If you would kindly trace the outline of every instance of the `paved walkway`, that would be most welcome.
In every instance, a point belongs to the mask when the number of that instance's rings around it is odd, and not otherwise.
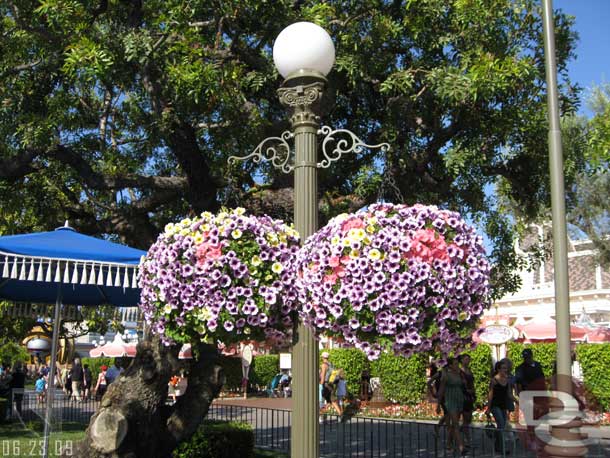
[[[445,447],[446,431],[442,429],[435,435],[434,422],[355,417],[343,425],[335,416],[326,416],[320,427],[320,449],[322,457],[416,457],[420,458],[434,457],[438,458],[454,456]],[[290,450],[290,422],[292,399],[278,398],[228,398],[215,400],[210,416],[216,418],[241,420],[252,424],[255,430],[257,445],[287,452]],[[494,431],[486,431],[479,426],[472,428],[472,447],[468,456],[483,458],[499,457],[503,455],[494,452]],[[610,458],[610,428],[603,428],[585,428],[595,443],[589,447],[588,458]],[[536,458],[536,453],[528,450],[527,434],[522,429],[506,435],[506,450],[511,456]]]

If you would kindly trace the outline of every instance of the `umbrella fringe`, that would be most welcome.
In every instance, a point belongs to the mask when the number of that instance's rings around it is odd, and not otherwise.
[[[0,266],[1,278],[23,281],[35,281],[39,282],[73,284],[106,286],[110,287],[137,288],[140,276],[139,265],[106,264],[102,262],[80,261],[25,256],[0,253],[4,257],[0,259]]]

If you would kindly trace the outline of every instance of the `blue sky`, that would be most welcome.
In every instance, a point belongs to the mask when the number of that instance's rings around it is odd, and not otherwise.
[[[610,49],[610,0],[553,0],[553,9],[559,9],[575,17],[575,28],[580,37],[576,50],[577,58],[569,63],[569,72],[572,80],[579,83],[585,91],[594,84],[599,84],[603,82],[610,82],[610,60],[608,56]],[[590,112],[583,103],[579,113],[590,115]]]

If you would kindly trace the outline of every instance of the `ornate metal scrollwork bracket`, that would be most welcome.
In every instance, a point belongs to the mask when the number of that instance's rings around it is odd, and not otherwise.
[[[327,168],[334,162],[339,160],[346,153],[360,153],[365,149],[378,149],[384,153],[390,151],[390,145],[386,143],[371,145],[365,143],[352,132],[346,129],[338,129],[334,130],[328,126],[322,126],[317,133],[323,136],[321,151],[323,157],[322,161],[317,163],[317,168]],[[280,170],[284,173],[291,173],[294,169],[294,165],[292,149],[288,141],[295,137],[291,131],[285,131],[278,137],[269,137],[265,139],[249,154],[243,157],[235,156],[228,157],[229,163],[251,159],[256,163],[263,161],[270,162],[275,168]]]
[[[322,146],[321,150],[323,157],[322,161],[317,164],[318,168],[328,168],[334,162],[339,160],[344,154],[351,153],[360,153],[365,149],[378,149],[384,153],[390,151],[390,145],[386,143],[371,145],[365,143],[352,132],[346,129],[338,129],[334,130],[328,126],[322,126],[318,131],[318,135],[323,135]]]
[[[280,137],[269,137],[260,142],[256,148],[248,155],[243,157],[236,156],[232,156],[228,158],[229,163],[251,159],[256,163],[263,161],[271,162],[274,167],[285,173],[289,173],[294,170],[294,166],[292,162],[292,157],[291,148],[288,141],[294,137],[293,133],[289,131],[284,131]]]

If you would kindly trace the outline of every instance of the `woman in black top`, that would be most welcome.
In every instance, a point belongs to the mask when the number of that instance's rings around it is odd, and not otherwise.
[[[476,396],[474,378],[474,376],[469,366],[471,359],[469,354],[463,354],[458,357],[458,359],[461,365],[461,371],[464,382],[465,389],[464,390],[464,403],[462,415],[463,419],[462,426],[465,440],[469,445],[470,439],[470,426],[472,422],[472,417]]]
[[[511,385],[508,373],[508,365],[504,362],[500,361],[496,363],[494,374],[491,380],[488,396],[488,404],[486,412],[487,415],[492,414],[496,422],[496,426],[498,431],[496,435],[496,452],[504,454],[504,431],[507,423],[509,400],[515,401],[510,389]]]

